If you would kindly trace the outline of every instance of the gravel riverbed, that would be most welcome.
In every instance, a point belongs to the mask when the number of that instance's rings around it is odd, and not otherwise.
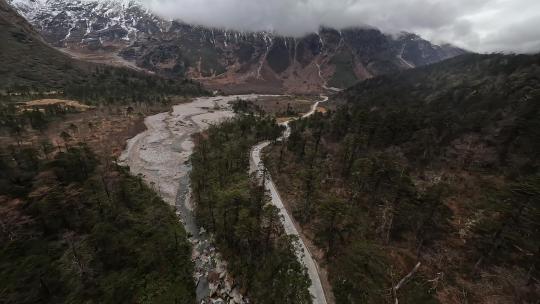
[[[239,95],[222,97],[204,97],[195,99],[189,103],[176,105],[168,112],[150,116],[145,119],[146,130],[128,141],[126,150],[121,154],[120,163],[129,167],[132,174],[141,176],[145,182],[158,192],[165,202],[176,207],[176,213],[190,235],[190,240],[193,245],[192,257],[195,264],[194,278],[197,284],[197,303],[219,303],[234,304],[249,303],[248,299],[244,297],[236,286],[234,280],[227,272],[227,265],[213,245],[212,236],[196,225],[190,194],[189,179],[190,165],[188,161],[194,147],[192,135],[235,115],[228,103],[238,98],[247,99],[256,99],[260,95]]]

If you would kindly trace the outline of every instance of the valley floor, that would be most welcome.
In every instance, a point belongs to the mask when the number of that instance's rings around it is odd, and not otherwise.
[[[194,213],[189,190],[189,174],[191,170],[191,166],[188,161],[194,147],[192,136],[206,129],[211,125],[217,124],[226,119],[234,116],[229,103],[239,99],[250,101],[258,99],[263,101],[253,101],[264,107],[271,107],[275,112],[286,105],[280,97],[253,95],[241,95],[239,96],[226,96],[197,98],[191,102],[174,106],[171,111],[147,117],[145,123],[147,130],[139,134],[128,141],[127,148],[119,159],[121,163],[128,166],[133,174],[140,176],[160,194],[167,203],[176,206],[177,212],[185,226],[187,231],[192,235],[190,239],[194,247],[193,258],[196,265],[196,271],[195,276],[198,284],[197,295],[198,301],[210,298],[232,299],[238,303],[244,303],[238,290],[234,287],[233,280],[226,272],[226,264],[216,250],[211,239],[195,222]],[[324,299],[324,294],[318,280],[314,292],[318,299]],[[309,259],[312,264],[306,263],[317,274],[313,261]],[[326,301],[319,301],[315,303],[326,303]],[[318,279],[318,275],[311,278]],[[293,108],[299,107],[296,103]]]
[[[180,217],[186,229],[191,235],[190,240],[193,246],[192,257],[196,265],[195,276],[197,283],[197,302],[204,301],[214,295],[218,286],[232,285],[230,277],[221,275],[226,273],[225,265],[209,239],[196,224],[188,192],[190,167],[187,162],[194,146],[191,136],[213,124],[235,115],[229,108],[228,102],[236,97],[198,98],[191,102],[174,106],[170,111],[150,116],[145,119],[146,130],[128,141],[128,146],[120,158],[121,163],[128,166],[132,174],[140,176],[159,193],[168,204],[175,206]],[[232,299],[238,303],[244,303],[238,290],[230,287],[226,290],[221,290],[219,296],[227,300]],[[208,280],[210,273],[219,280]]]

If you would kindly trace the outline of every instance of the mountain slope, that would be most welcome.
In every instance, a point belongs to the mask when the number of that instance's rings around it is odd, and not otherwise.
[[[76,77],[82,73],[82,67],[74,67],[71,59],[50,47],[49,48],[43,40],[24,19],[12,10],[4,1],[0,1],[0,38],[2,41],[0,56],[2,81],[0,88],[9,88],[18,86],[33,85],[40,85],[43,81],[53,88],[58,87],[63,83],[67,77]],[[73,70],[72,74],[66,74],[66,70]]]
[[[192,275],[191,246],[184,228],[168,205],[139,179],[120,168],[105,170],[86,145],[67,147],[65,152],[59,152],[49,160],[35,147],[0,149],[0,214],[2,221],[0,257],[0,296],[5,304],[58,303],[173,303],[191,304],[195,302],[195,285]]]
[[[419,123],[427,120],[435,126],[437,145],[446,148],[439,153],[440,160],[446,160],[455,154],[460,152],[458,147],[465,141],[472,140],[471,144],[478,145],[477,150],[470,146],[472,154],[468,156],[470,162],[476,166],[488,168],[502,168],[506,166],[516,169],[520,168],[539,169],[538,157],[540,153],[535,118],[538,114],[538,102],[540,86],[540,55],[529,56],[525,55],[508,56],[496,55],[468,55],[449,60],[435,65],[363,82],[341,94],[340,98],[351,104],[357,104],[365,108],[384,106],[386,112],[391,111],[407,110],[409,115],[418,114],[416,129],[421,127],[426,123]],[[404,141],[414,135],[414,132],[395,135]]]
[[[243,84],[248,90],[252,87],[256,88],[264,85],[277,91],[316,92],[325,87],[338,87],[343,88],[373,76],[397,71],[415,66],[421,66],[442,60],[464,52],[452,47],[437,47],[416,36],[404,35],[396,38],[386,35],[375,29],[349,29],[341,31],[323,28],[319,32],[300,38],[294,38],[275,36],[269,33],[258,33],[250,34],[201,28],[174,22],[164,38],[151,37],[141,41],[137,41],[121,52],[124,57],[136,61],[138,65],[148,69],[174,75],[187,75],[205,82],[218,88]]]
[[[374,76],[433,63],[461,54],[466,51],[447,45],[437,46],[413,34],[405,33],[397,37],[386,35],[375,29],[357,28],[338,30],[322,28],[317,32],[300,38],[284,37],[265,32],[247,33],[194,26],[175,21],[167,21],[153,15],[138,1],[95,0],[91,1],[73,0],[66,1],[54,0],[11,0],[12,4],[40,31],[48,42],[55,46],[67,48],[73,53],[88,53],[112,56],[117,53],[141,67],[168,76],[187,76],[204,82],[211,87],[232,91],[247,91],[262,90],[278,92],[319,92],[329,87],[345,88],[361,80]]]
[[[73,0],[68,1],[60,0],[9,0],[12,6],[36,27],[41,33],[46,41],[57,47],[72,46],[76,48],[80,43],[89,48],[111,48],[118,47],[145,34],[152,34],[164,30],[167,23],[148,12],[139,1],[129,0],[124,1],[116,0],[103,0],[95,1]]]
[[[108,66],[90,63],[74,59],[46,44],[37,32],[33,30],[31,25],[11,8],[4,0],[0,0],[0,39],[2,39],[0,58],[2,65],[0,69],[0,97],[27,95],[34,95],[40,92],[53,92],[58,95],[88,101],[96,101],[105,102],[133,100],[144,101],[154,101],[161,100],[170,95],[196,95],[205,93],[199,84],[183,79],[173,81],[165,78],[124,68],[116,68]]]
[[[274,145],[265,158],[273,179],[303,230],[320,248],[329,264],[329,273],[337,303],[385,303],[398,301],[405,303],[534,303],[540,294],[540,138],[540,55],[465,55],[436,64],[367,80],[341,93],[334,102],[335,110],[293,123],[289,142]],[[397,284],[403,277],[405,284]]]

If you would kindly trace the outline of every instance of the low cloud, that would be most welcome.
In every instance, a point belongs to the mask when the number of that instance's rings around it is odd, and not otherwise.
[[[540,52],[540,1],[534,0],[369,0],[140,0],[147,4],[151,10],[167,18],[183,20],[188,23],[245,31],[273,31],[279,34],[291,36],[299,36],[316,31],[321,26],[340,28],[355,26],[374,26],[388,33],[396,33],[402,31],[415,32],[435,42],[448,42],[478,52]]]

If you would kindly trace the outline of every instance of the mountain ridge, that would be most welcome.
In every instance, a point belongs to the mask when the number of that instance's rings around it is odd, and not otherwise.
[[[465,53],[462,49],[447,45],[435,45],[414,34],[406,33],[395,36],[385,34],[374,28],[350,28],[339,30],[322,27],[318,32],[299,37],[287,37],[268,32],[241,32],[187,24],[180,21],[165,20],[153,14],[138,1],[123,1],[41,0],[37,2],[29,0],[11,0],[11,4],[19,10],[42,34],[47,42],[75,53],[94,54],[120,56],[140,67],[159,74],[175,77],[189,77],[199,80],[211,88],[223,90],[227,93],[256,91],[298,93],[320,93],[331,87],[345,88],[359,81],[379,75],[433,63]]]
[[[0,0],[0,38],[2,42],[0,56],[0,100],[28,99],[45,93],[50,97],[74,98],[81,101],[94,102],[114,102],[132,100],[136,98],[142,101],[161,101],[171,95],[195,95],[206,94],[199,84],[183,78],[173,80],[126,68],[121,68],[74,59],[47,44],[28,22],[8,5],[4,0]]]

